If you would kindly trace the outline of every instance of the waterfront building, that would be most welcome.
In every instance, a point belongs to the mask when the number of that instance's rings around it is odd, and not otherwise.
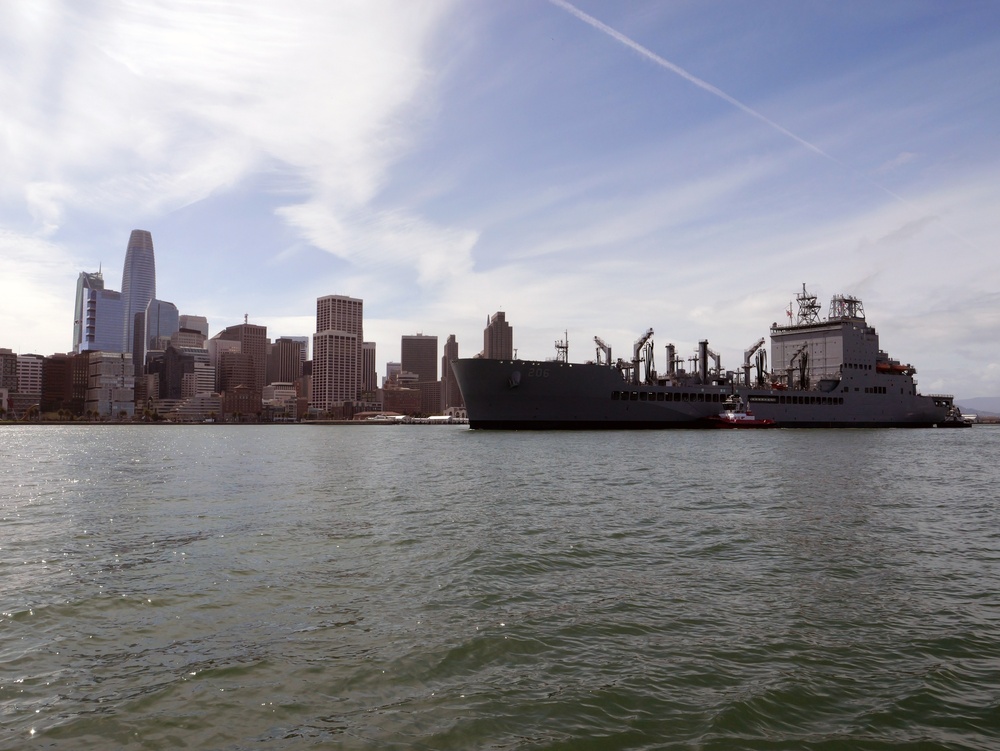
[[[129,353],[133,352],[135,317],[137,313],[144,313],[151,300],[156,297],[155,268],[155,260],[151,233],[144,230],[132,230],[128,244],[123,270],[121,295],[123,323],[122,337],[119,351]],[[142,363],[142,358],[138,358],[138,362]]]
[[[360,396],[362,380],[363,352],[363,300],[336,294],[317,298],[316,332],[313,337],[311,404],[315,409],[325,412],[346,402],[356,402]]]
[[[41,413],[66,411],[74,415],[83,415],[89,374],[89,355],[85,352],[78,354],[55,354],[43,359],[41,396],[39,404]]]
[[[286,382],[276,382],[264,387],[263,402],[265,410],[272,419],[293,420],[297,415],[297,391],[294,383]]]
[[[13,414],[23,416],[30,410],[38,410],[41,397],[44,356],[36,354],[17,355],[17,389],[9,397]]]
[[[505,312],[499,311],[489,318],[484,333],[484,339],[483,358],[488,359],[499,359],[506,360],[513,359],[513,345],[512,328],[505,318]]]
[[[134,372],[130,353],[112,353],[96,351],[88,353],[88,385],[85,404],[86,411],[103,418],[118,419],[123,413],[127,417],[134,416],[135,381]]]
[[[114,352],[121,350],[123,325],[124,325],[122,296],[120,292],[105,288],[103,276],[100,272],[80,272],[77,282],[74,315],[73,341],[72,348],[75,353],[98,350]]]
[[[6,348],[0,348],[0,388],[6,389],[10,393],[17,392],[18,384],[17,374],[18,370],[17,365],[18,355],[11,350]]]
[[[442,385],[440,381],[418,383],[418,388],[421,393],[421,413],[426,416],[442,414]]]
[[[255,392],[251,387],[241,385],[221,393],[221,401],[222,411],[227,420],[237,422],[256,421],[262,409],[262,403],[259,392]]]
[[[221,420],[223,415],[223,408],[221,395],[214,393],[200,393],[183,400],[169,412],[170,419],[180,422],[200,422]]]
[[[43,366],[44,356],[36,354],[25,354],[17,356],[17,392],[23,394],[31,394],[40,397],[42,388]]]
[[[382,410],[388,413],[417,416],[422,413],[422,395],[419,389],[411,387],[402,387],[391,381],[380,392]]]

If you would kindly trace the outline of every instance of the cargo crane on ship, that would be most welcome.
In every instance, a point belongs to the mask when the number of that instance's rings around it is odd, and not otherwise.
[[[612,365],[612,356],[611,347],[604,342],[605,341],[598,336],[594,336],[594,341],[596,345],[596,363],[599,365]]]
[[[758,385],[762,385],[763,381],[763,372],[762,367],[766,367],[766,355],[764,350],[762,349],[766,341],[764,337],[762,337],[744,352],[744,362],[742,367],[744,372],[744,383],[747,387],[751,387],[750,372],[752,367],[751,360],[758,353],[757,363],[758,367],[758,374],[757,381]],[[765,360],[761,360],[760,355],[764,355]]]

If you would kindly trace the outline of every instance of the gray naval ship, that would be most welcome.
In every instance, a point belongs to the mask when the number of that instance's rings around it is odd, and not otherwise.
[[[770,333],[770,370],[763,337],[745,351],[741,369],[723,372],[719,356],[702,340],[687,372],[673,345],[666,345],[667,371],[663,375],[655,371],[651,328],[634,343],[632,360],[612,362],[610,347],[595,336],[597,360],[585,363],[569,363],[567,341],[556,342],[555,361],[457,359],[451,363],[466,405],[471,429],[652,429],[721,427],[720,415],[736,401],[762,425],[801,428],[966,427],[950,395],[921,395],[917,390],[914,366],[896,361],[880,349],[878,333],[866,321],[861,300],[853,296],[834,295],[825,321],[820,319],[820,306],[804,285],[797,297],[798,315],[786,325],[773,324]]]

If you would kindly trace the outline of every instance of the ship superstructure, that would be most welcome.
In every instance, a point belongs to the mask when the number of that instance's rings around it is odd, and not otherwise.
[[[796,316],[785,325],[772,324],[769,371],[763,338],[746,350],[739,371],[723,371],[720,356],[702,340],[687,369],[672,344],[666,346],[666,373],[655,371],[651,328],[634,343],[632,360],[611,361],[611,348],[596,336],[597,361],[570,364],[564,347],[555,361],[464,359],[453,361],[454,370],[463,394],[471,428],[518,429],[681,428],[709,427],[728,398],[736,395],[752,409],[757,418],[785,427],[928,427],[953,423],[957,415],[951,395],[919,395],[912,366],[892,359],[880,349],[877,331],[867,323],[860,298],[842,295],[833,297],[826,320],[821,320],[816,299],[802,285]]]

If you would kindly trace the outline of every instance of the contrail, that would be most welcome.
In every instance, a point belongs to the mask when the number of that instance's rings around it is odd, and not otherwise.
[[[549,0],[550,3],[562,9],[596,29],[606,34],[658,65],[672,72],[703,90],[712,94],[772,128],[816,154],[836,164],[846,171],[857,176],[896,200],[912,208],[918,208],[909,201],[862,172],[852,168],[820,148],[792,132],[718,88],[669,61],[586,13],[580,10],[566,0]],[[936,217],[947,232],[971,248],[979,250],[974,244]]]
[[[563,9],[589,25],[606,34],[662,67],[678,75],[698,87],[718,97],[795,141],[813,152],[839,164],[839,161],[815,145],[798,136],[762,114],[716,87],[692,74],[679,66],[669,61],[593,17],[585,13],[564,0],[548,0],[554,5]]]

